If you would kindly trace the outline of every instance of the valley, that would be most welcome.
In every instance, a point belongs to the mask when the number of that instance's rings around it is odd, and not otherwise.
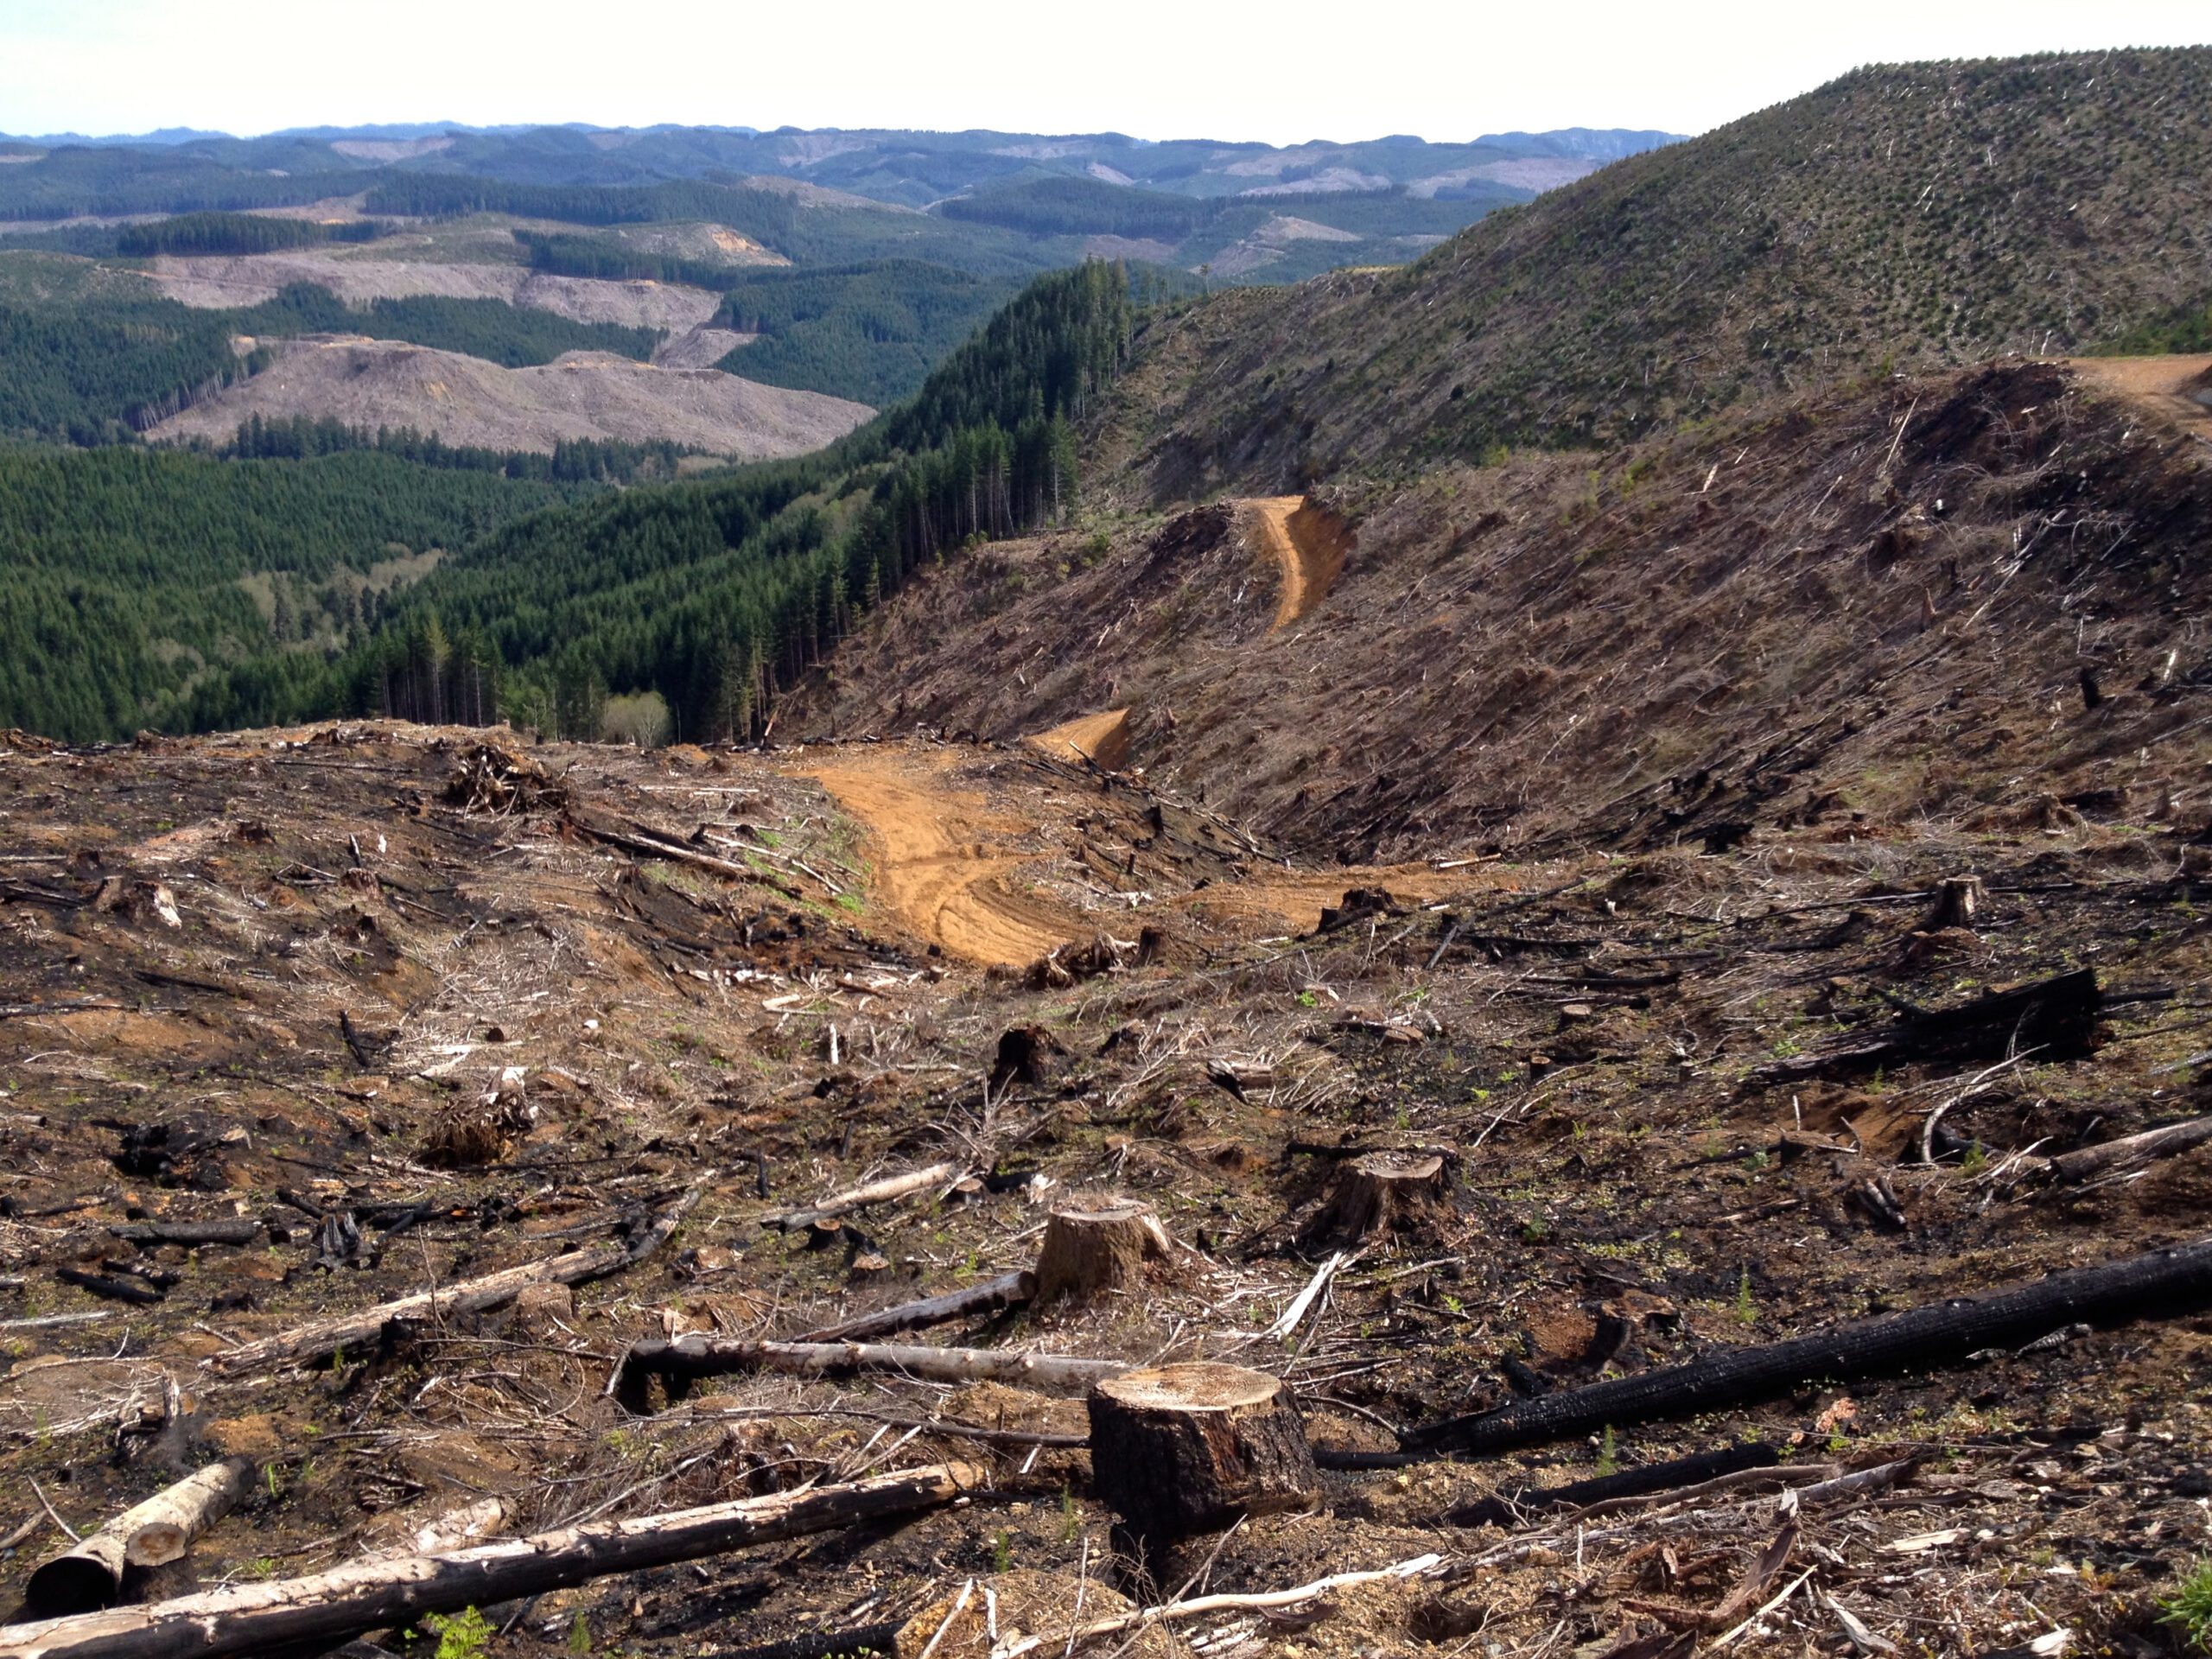
[[[1872,66],[1687,140],[1637,129],[1270,145],[966,130],[422,126],[0,147],[0,1656],[1065,1659],[2183,1659],[2212,1643],[2212,280],[2204,264],[2212,47]]]

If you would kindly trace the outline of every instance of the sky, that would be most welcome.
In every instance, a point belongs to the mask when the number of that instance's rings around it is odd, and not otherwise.
[[[2132,45],[2212,44],[2212,0],[1858,0],[1851,5],[1713,3],[1363,0],[1224,4],[1221,0],[813,0],[765,6],[757,0],[0,0],[0,132],[109,134],[185,125],[250,134],[295,126],[418,121],[912,127],[1297,142],[1411,133],[1435,141],[1576,125],[1699,132],[1809,89],[1861,63]]]

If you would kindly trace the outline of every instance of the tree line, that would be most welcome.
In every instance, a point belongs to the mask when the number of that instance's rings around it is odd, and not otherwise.
[[[124,257],[253,255],[327,244],[364,244],[389,233],[389,226],[373,219],[333,222],[226,212],[202,212],[175,216],[152,223],[122,227],[117,238],[117,251]]]

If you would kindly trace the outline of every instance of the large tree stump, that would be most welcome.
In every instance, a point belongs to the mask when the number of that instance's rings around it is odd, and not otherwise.
[[[1351,1244],[1376,1233],[1408,1230],[1440,1219],[1449,1211],[1445,1159],[1435,1154],[1405,1154],[1383,1151],[1363,1154],[1339,1165],[1325,1203],[1301,1231],[1299,1242],[1307,1247],[1335,1247]]]
[[[1195,1362],[1130,1371],[1096,1384],[1088,1400],[1095,1491],[1141,1538],[1160,1544],[1228,1524],[1241,1516],[1303,1508],[1319,1489],[1315,1463],[1286,1385],[1264,1373],[1219,1363]]]
[[[1172,1260],[1174,1243],[1152,1211],[1141,1204],[1124,1199],[1103,1199],[1055,1211],[1049,1219],[1036,1270],[1036,1301],[1041,1306],[1065,1297],[1082,1302],[1102,1294],[1141,1288],[1147,1262]]]

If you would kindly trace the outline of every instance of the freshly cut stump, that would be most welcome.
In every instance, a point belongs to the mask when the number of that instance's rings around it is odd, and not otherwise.
[[[1133,1290],[1143,1285],[1146,1262],[1171,1261],[1175,1246],[1163,1226],[1147,1206],[1131,1200],[1105,1200],[1054,1211],[1049,1219],[1036,1270],[1036,1302],[1044,1305],[1066,1297],[1082,1302],[1104,1293]]]
[[[1229,1524],[1239,1517],[1306,1507],[1319,1492],[1319,1479],[1309,1445],[1284,1383],[1264,1373],[1215,1362],[1195,1362],[1134,1370],[1096,1384],[1088,1399],[1095,1491],[1140,1537],[1160,1544]]]
[[[1376,1152],[1351,1160],[1338,1167],[1326,1202],[1300,1235],[1301,1244],[1330,1246],[1350,1244],[1378,1232],[1408,1230],[1442,1219],[1449,1208],[1444,1160],[1440,1155]]]

